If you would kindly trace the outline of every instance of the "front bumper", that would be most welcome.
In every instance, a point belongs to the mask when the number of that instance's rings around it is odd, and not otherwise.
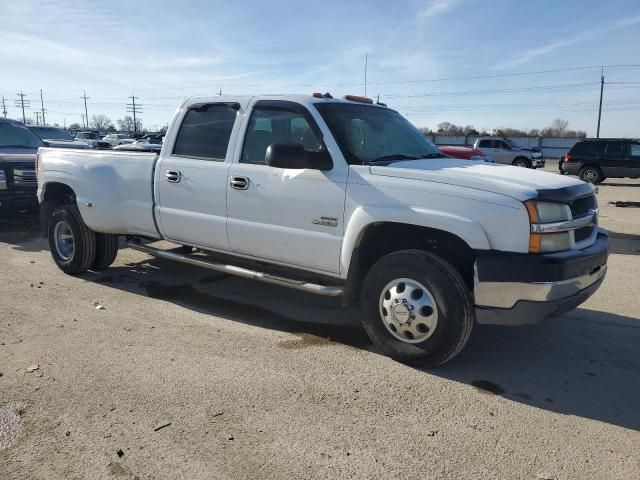
[[[0,190],[0,214],[12,214],[26,211],[31,212],[38,212],[38,203],[36,195],[36,190],[27,189],[25,190]]]
[[[560,315],[576,307],[588,299],[597,289],[603,281],[607,270],[608,236],[605,230],[599,229],[594,245],[581,250],[541,255],[529,254],[512,254],[501,252],[489,252],[481,254],[476,262],[474,293],[476,306],[476,318],[479,324],[520,325],[540,322],[547,318]]]
[[[545,167],[546,162],[545,161],[543,158],[532,158],[532,164],[534,168],[541,168]]]

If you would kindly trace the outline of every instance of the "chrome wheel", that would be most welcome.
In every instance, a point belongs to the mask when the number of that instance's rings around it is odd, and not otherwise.
[[[437,306],[433,297],[426,287],[415,280],[404,278],[391,281],[384,289],[380,295],[379,306],[380,316],[387,330],[397,339],[407,343],[420,343],[432,336],[436,329],[438,318]]]
[[[72,259],[75,251],[75,244],[72,231],[69,225],[63,221],[59,221],[55,226],[53,235],[54,239],[54,243],[58,256],[64,261],[68,261]]]
[[[583,174],[583,180],[590,183],[595,183],[599,176],[598,172],[594,169],[590,168],[586,169]]]

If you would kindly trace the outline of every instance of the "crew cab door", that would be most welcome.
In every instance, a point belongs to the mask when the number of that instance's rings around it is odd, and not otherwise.
[[[326,148],[320,128],[309,110],[296,102],[273,100],[261,100],[256,102],[249,118],[245,120],[244,137],[238,144],[236,155],[229,173],[228,202],[228,231],[231,248],[236,253],[283,264],[331,273],[339,273],[339,259],[343,228],[343,216],[348,168],[346,164],[334,164],[332,170],[324,171],[309,169],[283,169],[265,165],[266,148],[272,144],[300,143],[308,150],[316,151]]]
[[[159,227],[164,237],[172,242],[228,251],[230,247],[228,242],[226,226],[227,202],[226,195],[228,172],[230,164],[225,160],[232,155],[231,138],[235,138],[235,131],[239,126],[241,105],[237,103],[208,103],[193,105],[184,112],[182,118],[177,117],[169,140],[156,167],[156,209]]]

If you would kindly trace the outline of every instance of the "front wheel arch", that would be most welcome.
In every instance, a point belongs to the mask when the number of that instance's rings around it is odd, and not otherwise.
[[[527,168],[531,168],[532,167],[532,163],[530,159],[529,159],[525,157],[522,156],[515,158],[512,163],[513,166],[523,167]]]

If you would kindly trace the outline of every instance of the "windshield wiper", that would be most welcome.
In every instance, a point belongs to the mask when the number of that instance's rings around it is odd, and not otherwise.
[[[429,159],[436,158],[444,158],[448,156],[440,152],[436,152],[438,153],[431,153],[423,155],[419,158]]]
[[[363,163],[368,164],[375,164],[380,163],[387,164],[393,161],[410,160],[416,160],[421,158],[413,155],[404,154],[400,153],[395,153],[397,154],[392,154],[380,156],[373,159],[364,161]]]

